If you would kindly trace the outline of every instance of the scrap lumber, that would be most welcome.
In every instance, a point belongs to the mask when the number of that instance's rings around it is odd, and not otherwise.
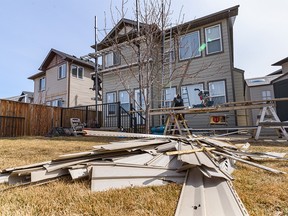
[[[233,180],[231,174],[234,169],[234,163],[237,161],[278,174],[283,174],[284,172],[249,161],[252,158],[260,159],[265,158],[287,161],[284,154],[279,154],[252,152],[248,152],[249,144],[240,145],[241,149],[238,145],[233,145],[227,141],[216,139],[210,137],[156,136],[133,134],[137,139],[122,140],[118,142],[112,142],[105,145],[95,146],[89,151],[61,155],[49,161],[23,166],[8,168],[0,171],[0,183],[7,183],[13,185],[34,185],[39,183],[48,182],[66,175],[70,175],[72,180],[87,178],[91,180],[91,191],[102,191],[127,187],[158,185],[164,185],[170,182],[174,182],[183,185],[175,214],[176,215],[249,215],[232,186],[231,180]],[[125,137],[126,133],[102,132],[91,132],[92,136],[118,136]],[[130,133],[126,137],[133,137]]]

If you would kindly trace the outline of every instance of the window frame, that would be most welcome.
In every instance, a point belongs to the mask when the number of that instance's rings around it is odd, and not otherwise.
[[[169,88],[171,87],[164,88],[163,91],[163,99],[164,99],[161,104],[163,105],[161,106],[165,108],[167,107],[171,107],[173,102],[173,100],[177,92],[177,90],[176,86],[172,86],[174,87]],[[168,90],[172,90],[173,91],[169,93]],[[169,99],[168,96],[168,95],[170,95]]]
[[[272,98],[272,94],[271,90],[262,90],[261,92],[262,100],[271,100]]]
[[[178,42],[178,53],[179,61],[182,61],[187,60],[193,58],[198,58],[202,56],[202,52],[199,49],[201,45],[201,39],[200,30],[197,30],[180,36]],[[199,54],[195,55],[194,57],[193,52],[193,50],[192,49],[196,47],[191,47],[191,57],[190,54],[187,58],[187,54],[183,53],[184,57],[182,59],[181,56],[181,49],[182,49],[187,48],[186,45],[182,47],[181,42],[182,41],[184,37],[189,37],[190,35],[194,35],[197,34],[198,40],[198,44],[196,50]],[[185,52],[190,52],[190,46],[192,46],[191,42],[188,48],[188,49],[189,50]]]
[[[223,43],[222,28],[221,24],[220,23],[212,26],[207,27],[204,29],[205,37],[206,51],[206,55],[210,55],[220,53],[224,51],[223,47]],[[218,37],[213,39],[209,41],[207,37],[208,35],[207,31],[210,29],[214,28],[217,27],[218,27],[219,31],[219,35]],[[209,52],[209,43],[216,41],[217,40],[219,40],[220,48],[220,50],[219,51]]]
[[[101,64],[104,65],[104,68],[110,68],[121,64],[121,57],[119,52],[109,51],[111,52],[106,53],[104,56],[104,58],[102,56],[102,61],[104,60],[104,63]],[[109,60],[108,62],[108,57],[111,56],[111,63],[108,64]]]
[[[107,107],[106,116],[116,116],[117,114],[117,109],[116,111],[117,106],[116,108],[117,95],[116,91],[112,91],[114,92],[107,92],[106,95],[106,99]],[[112,102],[108,101],[108,95],[111,94],[113,95],[113,100]]]
[[[190,96],[189,91],[188,89],[189,99],[189,105],[187,106],[192,107],[193,107],[193,105],[201,104],[202,101],[200,99],[198,95],[198,91],[193,90],[197,87],[201,90],[205,90],[205,87],[204,82],[200,82],[202,83],[195,83],[183,85],[181,87],[181,94],[184,104],[185,107],[186,105],[183,89],[187,87],[187,88],[189,87],[193,89],[190,91],[191,95]],[[193,99],[195,102],[196,103],[193,103]],[[196,99],[194,100],[194,95]],[[202,86],[201,89],[199,86]],[[196,86],[197,84],[198,86]]]
[[[122,110],[121,114],[128,114],[125,112],[129,112],[131,108],[130,100],[130,96],[128,92],[125,90],[122,90],[118,91],[118,100],[120,103],[120,105],[125,111]],[[121,100],[121,98],[124,98],[122,97],[121,97],[121,93],[122,93],[126,95],[127,93],[128,98],[128,102],[123,103]],[[128,108],[127,110],[124,106],[123,108],[123,104],[128,104]]]
[[[67,66],[65,62],[64,64],[63,64],[59,66],[58,67],[58,80],[61,79],[62,79],[66,78],[67,74]]]
[[[39,80],[39,91],[45,91],[46,89],[46,77],[41,77]]]
[[[84,76],[84,67],[81,67],[77,65],[72,64],[74,65],[71,65],[71,75],[74,79],[75,78],[83,80]],[[76,69],[76,74],[73,74],[73,69]],[[82,69],[82,70],[80,74],[80,69]],[[81,74],[81,77],[80,75]]]
[[[228,99],[227,101],[227,83],[225,79],[221,79],[223,80],[217,80],[209,81],[208,84],[209,96],[211,101],[213,101],[214,101],[214,106],[215,105],[221,104],[219,103],[215,103],[215,101],[213,99],[213,98],[220,97],[224,97],[224,102],[222,103],[227,103]],[[220,95],[212,96],[212,93],[210,84],[216,83],[217,82],[224,82],[224,86],[223,84],[224,90],[224,95]]]

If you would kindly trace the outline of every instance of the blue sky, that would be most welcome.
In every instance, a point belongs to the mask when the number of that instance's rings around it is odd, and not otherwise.
[[[78,57],[94,51],[90,47],[94,42],[94,16],[98,17],[98,29],[105,29],[105,18],[104,13],[106,13],[107,29],[111,28],[111,9],[114,13],[114,17],[118,19],[114,7],[121,4],[122,0],[112,0],[114,6],[111,6],[111,0],[1,0],[0,9],[0,63],[1,67],[0,90],[0,98],[10,97],[18,95],[23,91],[33,91],[33,81],[26,78],[35,74],[52,47],[59,50]],[[270,65],[288,56],[288,44],[287,40],[288,32],[287,26],[288,14],[288,0],[282,0],[266,1],[260,0],[172,0],[172,21],[177,19],[181,8],[186,22],[236,5],[240,5],[239,12],[234,26],[235,66],[245,70],[245,78],[263,76],[280,68]],[[129,0],[126,6],[128,13],[128,18],[132,18],[132,10],[135,0]],[[105,35],[102,30],[99,34],[100,39]]]

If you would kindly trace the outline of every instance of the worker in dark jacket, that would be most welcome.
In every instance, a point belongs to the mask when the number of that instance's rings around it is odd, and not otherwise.
[[[184,103],[182,98],[180,94],[177,94],[175,98],[174,97],[173,102],[175,107],[180,107],[184,106]]]

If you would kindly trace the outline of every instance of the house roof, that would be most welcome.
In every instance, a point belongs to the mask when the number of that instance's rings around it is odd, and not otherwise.
[[[274,66],[280,66],[287,62],[288,62],[288,57],[287,57],[271,65]]]
[[[197,19],[178,25],[171,28],[173,33],[174,34],[179,32],[179,30],[187,30],[191,28],[195,28],[215,22],[220,20],[234,17],[238,15],[238,11],[239,5],[232,7],[212,14],[205,16],[201,18]],[[112,42],[115,37],[120,30],[126,26],[130,26],[134,28],[134,29],[126,34],[119,36],[118,34],[117,41],[119,43],[123,42],[128,39],[126,38],[132,39],[137,37],[137,22],[129,19],[123,18],[118,22],[115,26],[106,36],[101,42],[97,44],[97,50],[101,50],[110,46],[113,44]],[[140,30],[148,26],[156,26],[154,25],[149,25],[144,23],[140,23]],[[168,33],[171,29],[165,29]],[[90,47],[95,48],[95,44]],[[156,29],[160,32],[159,28]]]
[[[179,29],[183,30],[187,30],[191,28],[195,28],[212,23],[212,22],[216,22],[220,20],[230,18],[235,17],[238,15],[238,11],[239,5],[236,5],[236,6],[229,8],[223,10],[218,12],[214,13],[208,15],[191,21],[181,24],[177,26],[172,27],[173,32],[175,32],[179,31]],[[170,28],[169,30],[166,31],[170,31]]]
[[[128,39],[126,38],[132,39],[137,37],[137,23],[136,21],[125,18],[122,18],[113,28],[104,38],[101,42],[97,44],[98,51],[105,48],[111,46],[111,42],[116,38],[117,35],[117,42],[122,42],[126,40]],[[122,35],[118,35],[119,32],[126,27],[132,27],[131,31],[127,32],[126,33]],[[140,22],[139,24],[140,30],[147,24],[145,24]],[[95,44],[90,47],[95,48]]]
[[[70,55],[68,54],[52,48],[49,52],[39,68],[40,72],[37,73],[27,78],[32,80],[38,77],[45,75],[45,72],[48,66],[53,59],[56,55],[59,55],[63,60],[76,63],[82,66],[91,67],[89,68],[94,68],[94,64],[93,62],[84,60],[73,55]]]
[[[277,70],[267,75],[268,76],[280,74],[284,74],[283,73],[282,69],[278,69],[280,70]]]
[[[278,74],[276,75],[272,75],[261,77],[245,79],[246,83],[248,87],[253,87],[257,86],[268,85],[272,83],[272,82],[284,74]]]

